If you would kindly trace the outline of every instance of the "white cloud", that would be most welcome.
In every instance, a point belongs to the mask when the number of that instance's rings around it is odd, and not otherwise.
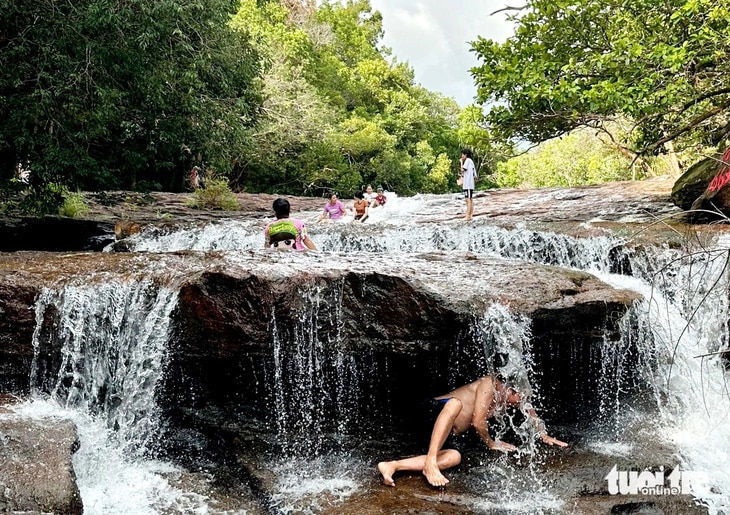
[[[502,42],[512,34],[513,26],[504,13],[490,14],[506,5],[491,0],[371,0],[371,6],[382,13],[384,33],[383,44],[392,49],[395,57],[400,61],[408,62],[414,70],[416,81],[430,90],[437,91],[454,98],[462,107],[473,102],[476,90],[470,69],[480,63],[470,49],[470,43],[480,36]]]

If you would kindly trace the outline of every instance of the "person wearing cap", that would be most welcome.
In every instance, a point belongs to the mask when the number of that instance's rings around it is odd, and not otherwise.
[[[267,224],[264,230],[265,240],[265,248],[276,250],[317,250],[316,246],[308,235],[303,221],[295,218],[290,218],[290,205],[289,201],[283,198],[278,198],[273,203],[273,210],[277,219]]]
[[[377,188],[377,193],[374,197],[370,205],[371,208],[379,207],[380,206],[384,206],[388,198],[384,194],[382,186]]]
[[[385,485],[394,486],[393,474],[400,471],[421,471],[432,486],[442,487],[450,482],[441,472],[461,463],[461,455],[456,449],[442,449],[449,435],[463,433],[472,427],[489,449],[508,452],[517,450],[515,445],[492,439],[488,431],[488,421],[508,406],[521,407],[529,418],[536,431],[536,435],[546,444],[566,447],[568,444],[548,435],[543,422],[537,415],[533,407],[525,402],[522,395],[503,381],[493,376],[485,376],[477,380],[431,400],[433,406],[438,412],[433,428],[427,454],[391,461],[380,462],[377,466]]]

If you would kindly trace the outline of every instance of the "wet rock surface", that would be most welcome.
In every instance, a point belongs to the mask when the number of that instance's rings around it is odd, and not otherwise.
[[[0,396],[0,511],[16,513],[52,513],[62,515],[74,515],[83,513],[83,507],[71,459],[79,444],[74,424],[67,420],[47,418],[39,419],[22,416],[13,411],[13,401]]]
[[[535,337],[553,341],[553,327],[561,326],[556,338],[569,331],[574,339],[594,340],[597,326],[602,328],[616,320],[638,296],[631,292],[612,288],[589,274],[555,267],[485,258],[475,260],[461,253],[445,256],[410,256],[406,259],[376,254],[366,261],[342,254],[335,260],[319,254],[285,254],[258,252],[215,254],[189,251],[166,254],[59,254],[13,253],[0,255],[0,291],[5,291],[5,310],[20,314],[1,327],[0,342],[7,342],[0,352],[20,368],[9,367],[1,380],[8,390],[19,394],[27,390],[27,384],[16,384],[29,375],[33,349],[30,338],[35,324],[32,303],[42,288],[53,285],[135,281],[147,276],[160,284],[170,284],[180,288],[180,298],[175,317],[177,330],[176,356],[185,356],[198,368],[200,357],[226,368],[226,359],[271,352],[271,314],[283,324],[294,323],[306,307],[302,303],[306,297],[292,292],[305,290],[330,292],[341,305],[341,337],[352,349],[361,349],[395,355],[436,355],[447,351],[470,318],[494,302],[509,305],[514,312],[535,318]],[[54,377],[59,349],[50,349],[48,359],[41,355],[40,374]]]
[[[44,248],[57,252],[22,252],[43,247],[17,244],[0,256],[0,392],[29,392],[35,298],[44,287],[136,282],[145,277],[180,290],[179,301],[173,315],[173,338],[159,402],[168,426],[163,452],[192,467],[208,467],[219,472],[216,487],[222,511],[244,508],[251,513],[278,513],[272,506],[273,479],[261,456],[284,445],[271,431],[275,397],[267,385],[275,375],[274,360],[303,349],[278,350],[279,343],[306,340],[306,328],[340,343],[319,366],[350,358],[360,366],[355,380],[365,383],[372,394],[355,399],[361,418],[352,421],[354,445],[366,438],[399,439],[401,445],[378,450],[383,457],[425,450],[409,421],[414,399],[445,392],[450,384],[485,368],[474,356],[485,353],[478,342],[465,338],[466,329],[493,301],[508,306],[515,313],[530,317],[536,368],[552,380],[540,407],[550,427],[572,444],[568,451],[546,450],[539,469],[572,500],[555,513],[706,513],[682,496],[609,496],[604,476],[617,461],[583,447],[569,428],[596,408],[595,385],[602,371],[601,356],[594,351],[639,295],[609,286],[588,273],[519,261],[485,257],[466,252],[438,252],[401,256],[371,254],[365,259],[344,253],[282,254],[248,250],[233,252],[94,253],[71,250],[100,250],[90,242],[109,241],[120,221],[141,227],[152,225],[162,230],[232,218],[261,221],[269,217],[274,196],[239,194],[242,210],[234,212],[192,210],[185,205],[186,195],[156,194],[144,195],[121,192],[89,197],[93,207],[83,224],[96,224],[78,242],[73,223],[55,231],[68,242]],[[620,183],[584,188],[479,192],[475,201],[475,221],[507,228],[524,227],[580,237],[622,234],[632,245],[680,245],[688,227],[669,197],[673,181],[660,179],[638,183]],[[398,476],[396,489],[383,486],[372,461],[358,471],[365,483],[345,500],[323,493],[316,499],[317,513],[498,513],[498,508],[475,507],[480,491],[465,484],[495,455],[477,453],[453,472],[452,483],[444,492],[430,488],[419,473]],[[457,195],[434,200],[437,209],[413,212],[413,224],[458,225],[464,201]],[[58,371],[60,349],[55,342],[41,349],[39,373],[49,384]],[[671,465],[672,450],[655,447],[644,457],[620,462],[628,468]],[[316,216],[325,199],[290,198],[293,210]],[[711,235],[726,230],[721,226],[704,226],[699,229]],[[332,392],[313,383],[310,388],[323,398]],[[46,239],[20,230],[29,241]],[[292,430],[312,430],[302,420]],[[297,397],[287,409],[297,413]],[[296,385],[282,383],[287,392]]]
[[[654,242],[678,239],[673,233],[684,218],[684,211],[673,204],[671,195],[674,179],[667,177],[658,177],[650,180],[612,183],[576,188],[547,188],[536,190],[507,189],[478,191],[474,200],[474,220],[506,228],[522,226],[535,230],[546,230],[578,237],[586,237],[618,232],[634,240]],[[50,216],[42,219],[6,215],[0,222],[0,251],[37,250],[61,251],[84,250],[100,250],[115,240],[115,224],[135,224],[140,227],[153,226],[168,230],[186,225],[207,223],[228,219],[264,219],[272,217],[272,204],[277,195],[237,193],[240,210],[230,211],[190,208],[187,203],[193,194],[114,192],[83,194],[90,208],[87,214],[77,219]],[[453,194],[453,212],[413,211],[414,223],[452,222],[463,217],[463,202],[459,194]],[[326,201],[321,198],[285,196],[291,203],[292,213],[321,211]]]

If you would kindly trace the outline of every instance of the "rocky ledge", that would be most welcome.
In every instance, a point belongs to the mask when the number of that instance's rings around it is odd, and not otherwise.
[[[517,226],[580,237],[602,235],[608,232],[618,232],[638,242],[664,242],[678,240],[684,228],[685,212],[673,204],[671,195],[674,178],[658,177],[649,180],[621,182],[573,188],[545,188],[537,190],[509,189],[478,191],[474,200],[475,220],[510,229]],[[48,251],[100,250],[126,232],[133,232],[143,226],[153,226],[169,228],[192,224],[201,224],[223,219],[242,219],[271,217],[274,195],[241,193],[236,194],[240,210],[232,211],[190,208],[191,193],[164,193],[106,192],[82,194],[90,209],[86,214],[77,218],[50,216],[42,218],[23,217],[18,212],[0,218],[0,252],[25,250]],[[418,222],[429,223],[452,221],[461,217],[461,203],[454,203],[453,212],[413,213]],[[327,200],[320,198],[286,196],[295,212],[321,210]],[[702,226],[703,231],[723,230],[720,225]]]

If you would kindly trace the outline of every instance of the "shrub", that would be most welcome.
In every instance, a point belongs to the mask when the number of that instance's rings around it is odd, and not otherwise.
[[[226,178],[211,178],[206,181],[206,187],[195,190],[191,198],[186,201],[187,206],[197,209],[208,209],[237,210],[241,208],[235,195],[230,189]]]
[[[20,208],[23,213],[33,216],[42,216],[56,212],[63,205],[64,197],[67,193],[66,188],[58,183],[49,182],[38,186],[31,187],[21,202]]]
[[[85,215],[89,211],[89,207],[81,193],[65,192],[63,195],[63,203],[58,210],[60,216],[66,216],[72,218]]]

